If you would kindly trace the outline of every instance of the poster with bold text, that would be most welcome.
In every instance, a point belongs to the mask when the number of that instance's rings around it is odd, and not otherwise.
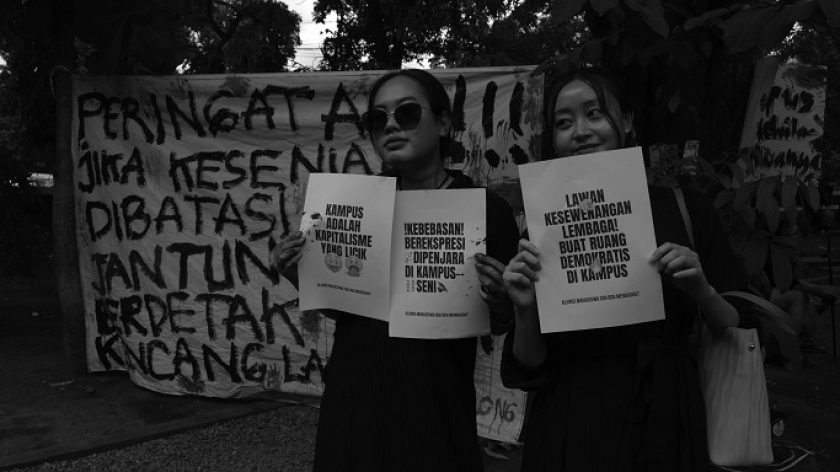
[[[474,254],[486,252],[486,190],[482,188],[422,191],[404,191],[397,194],[394,214],[391,301],[389,333],[393,337],[437,339],[471,337],[490,333],[489,312],[486,303],[480,298],[478,277],[474,262]]]
[[[77,227],[76,232],[83,297],[89,371],[125,371],[135,384],[160,393],[225,398],[264,397],[317,403],[324,389],[323,374],[331,358],[335,323],[316,310],[300,310],[298,290],[269,266],[269,253],[283,237],[300,227],[310,174],[351,174],[373,176],[383,169],[361,124],[371,87],[383,71],[155,76],[78,76],[73,79],[72,155]],[[543,77],[530,77],[534,67],[432,69],[452,100],[452,150],[445,163],[505,197],[517,213],[523,211],[516,165],[541,158]]]
[[[642,153],[640,148],[626,149],[562,158],[519,166],[530,239],[540,250],[539,260],[542,266],[535,287],[542,331],[546,333],[608,327],[664,319],[664,311],[660,275],[648,261],[656,246]]]
[[[332,174],[310,174],[300,228],[306,240],[299,263],[299,293],[301,310],[333,309],[386,321],[388,317],[391,273],[391,255],[392,233],[396,187],[396,178],[389,177]]]

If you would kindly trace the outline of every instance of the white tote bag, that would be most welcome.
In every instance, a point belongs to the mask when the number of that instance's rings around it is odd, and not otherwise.
[[[745,466],[769,464],[773,461],[769,405],[762,356],[757,332],[754,328],[748,329],[735,328],[713,329],[704,326],[701,344],[700,367],[700,379],[706,408],[708,448],[711,462],[721,466]]]
[[[769,405],[762,354],[757,331],[753,328],[745,329],[734,327],[719,329],[710,328],[703,323],[699,356],[700,372],[700,381],[706,409],[708,450],[711,462],[720,466],[742,466],[765,465],[773,462]],[[763,325],[769,324],[790,335],[795,335],[790,318],[786,313],[765,299],[746,292],[732,291],[720,293],[741,312],[749,312],[758,316]],[[693,230],[682,192],[676,187],[674,193],[683,218],[690,241],[694,245]]]

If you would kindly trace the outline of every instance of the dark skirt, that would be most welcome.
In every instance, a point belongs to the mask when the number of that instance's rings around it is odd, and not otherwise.
[[[337,323],[333,350],[327,368],[316,442],[314,472],[362,471],[366,472],[387,471],[482,471],[482,465],[475,420],[475,393],[473,381],[476,345],[475,338],[456,340],[414,340],[388,337],[388,323],[367,318],[345,314]]]
[[[697,364],[687,344],[663,345],[657,338],[638,338],[639,331],[647,331],[643,325],[636,326],[546,335],[551,362],[538,371],[524,369],[515,363],[507,343],[502,375],[507,385],[535,391],[523,434],[524,449],[522,472],[543,471],[607,472],[664,471],[696,472],[708,470],[705,412],[699,382]]]

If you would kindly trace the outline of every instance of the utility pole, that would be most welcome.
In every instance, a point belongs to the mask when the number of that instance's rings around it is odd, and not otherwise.
[[[52,217],[54,261],[58,295],[61,313],[63,342],[68,377],[74,379],[87,373],[85,337],[85,314],[82,296],[76,235],[76,208],[73,187],[73,173],[74,169],[71,148],[74,142],[71,132],[73,112],[71,72],[75,69],[76,57],[73,28],[73,0],[54,0],[53,18],[55,66],[51,74],[56,111],[54,188]]]

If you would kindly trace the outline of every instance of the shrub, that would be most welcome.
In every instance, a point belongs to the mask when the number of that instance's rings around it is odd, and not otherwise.
[[[754,289],[768,297],[774,286],[784,291],[792,287],[795,274],[800,270],[800,262],[797,220],[798,203],[805,209],[816,213],[821,197],[817,183],[812,175],[760,176],[754,164],[764,152],[759,146],[726,153],[713,163],[701,157],[680,159],[649,170],[650,184],[673,187],[678,186],[693,188],[705,194],[713,200],[734,251],[740,259]]]
[[[8,280],[17,277],[24,277],[32,281],[37,280],[38,274],[49,268],[51,255],[51,243],[49,218],[50,212],[46,202],[36,189],[31,185],[22,162],[14,159],[14,146],[7,142],[0,142],[0,276]]]

